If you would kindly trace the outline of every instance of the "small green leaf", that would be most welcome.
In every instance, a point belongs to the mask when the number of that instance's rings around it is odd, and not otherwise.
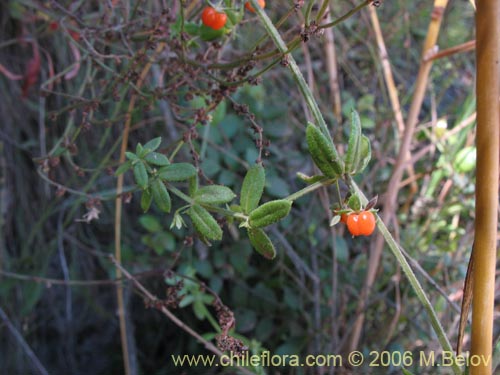
[[[141,198],[141,209],[145,212],[147,212],[149,209],[151,205],[153,197],[151,193],[150,189],[146,189],[144,190],[143,190]]]
[[[135,153],[137,157],[141,158],[145,156],[144,148],[143,147],[141,143],[138,143],[136,146],[136,151]]]
[[[215,30],[203,24],[199,27],[199,32],[200,38],[204,41],[211,41],[220,37],[226,32],[225,28],[222,28],[218,30]]]
[[[403,375],[412,375],[414,374],[404,368],[401,368],[402,370]]]
[[[125,154],[125,155],[127,158],[128,159],[134,161],[139,159],[137,155],[131,152],[126,151]]]
[[[155,179],[151,184],[151,188],[153,199],[156,204],[160,210],[168,213],[171,209],[171,201],[170,196],[163,182],[159,179]]]
[[[194,98],[189,101],[189,106],[194,109],[206,108],[207,106],[207,102],[204,96],[195,96]]]
[[[350,174],[354,174],[360,157],[359,152],[360,145],[361,141],[361,124],[359,116],[357,112],[353,109],[351,112],[351,120],[350,133],[347,152],[345,158],[345,171]]]
[[[371,159],[371,146],[369,138],[364,135],[361,136],[361,137],[359,149],[359,159],[357,163],[354,173],[359,173],[363,171],[366,167]]]
[[[205,209],[199,205],[193,205],[188,209],[187,213],[190,217],[197,231],[203,236],[210,240],[222,240],[222,230],[213,216]]]
[[[249,213],[257,207],[262,195],[264,189],[265,183],[265,170],[261,164],[257,164],[250,168],[247,172],[242,185],[240,197],[240,204],[242,208],[244,213]]]
[[[216,125],[220,123],[224,118],[226,115],[227,109],[227,105],[225,100],[222,100],[217,106],[213,112],[212,113],[212,118],[211,125]]]
[[[341,163],[337,158],[333,147],[322,132],[313,124],[309,123],[306,129],[306,138],[310,154],[314,162],[324,175],[331,178],[336,178],[343,173],[343,169]]]
[[[251,243],[257,252],[263,256],[268,259],[274,259],[276,255],[276,251],[274,245],[266,234],[262,229],[256,228],[249,228],[247,232]]]
[[[180,302],[179,305],[180,308],[183,308],[190,305],[191,304],[195,301],[195,296],[192,294],[188,294],[184,296]]]
[[[147,230],[148,232],[153,233],[159,232],[163,229],[158,219],[154,216],[147,214],[149,215],[143,215],[139,217],[139,222],[143,228]]]
[[[158,138],[155,138],[146,143],[143,147],[146,151],[146,148],[150,152],[157,150],[161,143],[161,137],[156,137]]]
[[[227,8],[226,13],[228,17],[228,20],[231,25],[237,25],[242,19],[243,18],[244,12],[235,11],[235,10],[228,9]]]
[[[196,175],[197,171],[195,167],[188,163],[175,163],[167,166],[163,167],[159,170],[158,175],[162,180],[174,182],[187,180]]]
[[[193,311],[195,315],[198,320],[204,320],[209,313],[206,307],[203,303],[203,302],[196,298],[193,304]]]
[[[249,224],[251,228],[259,228],[264,227],[279,221],[288,215],[291,209],[292,202],[287,200],[275,200],[266,203],[260,206],[254,210],[249,214]]]
[[[114,174],[116,176],[118,176],[124,173],[129,170],[132,166],[131,160],[126,162],[120,165],[117,169]]]
[[[144,160],[150,164],[157,166],[166,166],[170,164],[170,163],[167,157],[163,154],[155,152],[151,152],[146,155]]]
[[[330,222],[330,227],[332,227],[339,223],[341,219],[341,216],[340,215],[337,215],[333,216],[333,217]]]
[[[361,209],[361,202],[360,197],[356,194],[352,194],[354,195],[351,195],[348,201],[348,207],[355,211],[360,211]]]
[[[198,185],[199,183],[198,176],[196,173],[196,175],[190,178],[188,182],[188,190],[189,196],[193,197],[198,189],[199,186]]]
[[[134,171],[134,177],[136,182],[142,189],[146,189],[148,185],[148,176],[146,168],[143,162],[139,160],[134,166],[133,173]]]
[[[216,185],[212,185],[208,186],[205,186],[198,189],[194,196],[194,198],[197,203],[208,204],[219,204],[228,203],[235,198],[235,195],[230,188],[224,186]]]

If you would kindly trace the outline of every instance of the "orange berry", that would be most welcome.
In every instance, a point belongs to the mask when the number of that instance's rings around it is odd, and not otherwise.
[[[203,24],[215,30],[218,30],[224,27],[227,21],[227,15],[223,12],[219,12],[212,7],[208,6],[203,9],[201,17]]]
[[[347,219],[347,226],[350,233],[354,236],[359,236],[361,235],[368,236],[372,234],[375,228],[376,224],[376,220],[374,214],[370,211],[363,211],[359,214],[355,213],[350,214]]]
[[[245,8],[250,11],[250,12],[255,13],[255,10],[250,3],[251,2],[246,2],[245,4]],[[266,0],[258,0],[258,3],[261,8],[264,9],[266,4],[265,1]]]

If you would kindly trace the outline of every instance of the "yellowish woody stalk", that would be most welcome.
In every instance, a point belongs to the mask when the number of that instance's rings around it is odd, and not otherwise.
[[[379,55],[390,100],[399,132],[402,134],[405,127],[399,100],[398,91],[393,76],[385,43],[379,21],[377,14],[376,8],[372,6],[368,8],[372,25],[375,35],[379,51]]]
[[[117,283],[117,298],[120,333],[123,356],[125,374],[130,375],[132,372],[130,364],[130,350],[128,341],[123,288],[121,283]],[[115,257],[117,265],[121,265],[121,227],[122,205],[122,196],[124,179],[124,175],[122,174],[117,177],[117,196],[115,202]],[[125,160],[125,155],[132,119],[132,114],[138,96],[134,93],[131,97],[127,111],[126,122],[123,130],[123,134],[119,160],[121,165]],[[137,89],[140,90],[152,65],[152,58],[144,67],[136,84]],[[158,44],[153,56],[158,56],[163,50],[165,46],[164,42]],[[116,266],[116,278],[121,280],[122,274],[122,269]]]
[[[473,253],[474,268],[473,281],[473,297],[471,358],[479,360],[471,362],[477,366],[471,366],[471,375],[492,374],[492,341],[495,281],[495,271],[497,247],[499,167],[500,109],[499,101],[500,89],[500,0],[478,0],[476,16],[477,116],[477,141],[476,198],[475,241]]]
[[[332,28],[327,28],[325,31],[325,43],[326,65],[328,73],[329,79],[329,84],[332,96],[333,102],[333,111],[335,118],[339,125],[342,121],[342,117],[341,98],[338,76],[337,58],[336,55],[334,37],[334,32]],[[332,22],[329,8],[327,8],[325,22],[328,23]]]

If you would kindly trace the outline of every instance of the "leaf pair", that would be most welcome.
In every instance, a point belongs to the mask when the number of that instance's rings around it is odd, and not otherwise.
[[[288,215],[291,208],[292,202],[287,200],[276,200],[265,203],[259,207],[258,205],[262,196],[265,184],[265,171],[262,165],[258,164],[248,170],[243,182],[240,197],[240,206],[243,213],[248,214],[248,220],[245,224],[250,241],[255,250],[268,259],[273,259],[276,255],[275,247],[267,235],[261,228],[265,227],[279,221]]]
[[[367,165],[371,158],[371,146],[368,137],[362,134],[361,123],[358,113],[352,109],[351,116],[350,132],[347,151],[343,163],[339,158],[332,143],[328,139],[315,125],[308,123],[306,130],[306,138],[310,154],[315,164],[326,177],[333,178],[337,178],[345,173],[352,175],[362,172]],[[306,182],[312,179],[307,177]]]
[[[308,123],[306,130],[306,138],[310,154],[319,170],[326,176],[330,178],[336,178],[343,174],[343,168],[342,163],[339,159],[331,143],[321,131],[321,130],[311,123]]]
[[[249,169],[244,179],[240,196],[240,204],[242,212],[249,215],[248,225],[252,228],[259,228],[264,227],[279,221],[288,215],[291,208],[292,202],[287,200],[274,200],[259,206],[258,205],[262,196],[265,184],[265,171],[262,165],[258,164]]]
[[[260,228],[268,226],[279,221],[288,215],[291,209],[292,203],[291,201],[282,199],[284,200],[276,200],[268,202],[260,206],[254,210],[249,214],[249,224],[250,228]]]
[[[198,233],[208,240],[222,240],[222,230],[216,220],[201,204],[214,205],[229,203],[236,195],[228,187],[217,185],[208,185],[195,190],[192,197],[195,202],[188,210],[187,213],[190,217]]]
[[[168,166],[170,163],[167,157],[163,154],[156,152],[161,143],[161,136],[148,141],[143,147],[140,143],[137,144],[135,153],[131,152],[124,152],[128,160],[117,169],[115,173],[116,176],[121,175],[131,168],[133,168],[134,178],[138,186],[145,190],[149,184],[149,175],[153,171],[152,167],[161,167]]]

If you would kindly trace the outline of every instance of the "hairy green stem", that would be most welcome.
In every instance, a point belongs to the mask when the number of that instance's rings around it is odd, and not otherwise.
[[[305,24],[306,26],[310,24],[310,16],[313,6],[316,3],[313,1],[309,1],[309,2],[306,9],[305,16]]]
[[[305,195],[322,187],[331,185],[337,181],[337,179],[324,179],[326,180],[319,181],[312,184],[288,196],[282,199],[293,201]]]
[[[320,21],[324,16],[329,5],[330,1],[328,0],[323,0],[323,1],[319,10],[316,17],[316,23],[319,23]]]
[[[335,21],[325,24],[319,26],[320,29],[329,28],[337,25],[349,18],[356,13],[368,5],[372,3],[372,0],[367,0],[365,1],[335,20]]]

